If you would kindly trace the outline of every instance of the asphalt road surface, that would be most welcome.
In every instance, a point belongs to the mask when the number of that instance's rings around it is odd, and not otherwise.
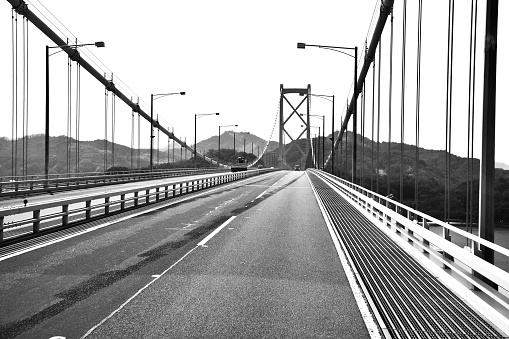
[[[79,236],[0,261],[0,297],[2,308],[0,315],[0,338],[50,338],[56,336],[71,338],[235,338],[369,338],[368,334],[305,172],[276,172],[244,180],[184,197],[186,201],[164,202],[157,210],[116,223]]]

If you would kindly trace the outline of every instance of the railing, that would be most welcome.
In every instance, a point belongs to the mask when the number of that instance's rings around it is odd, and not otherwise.
[[[0,209],[0,242],[10,242],[23,237],[30,237],[34,235],[45,234],[51,231],[79,224],[131,209],[146,206],[152,203],[176,197],[233,181],[273,171],[269,169],[211,175],[206,177],[180,181],[153,184],[139,188],[121,189],[84,195],[69,199],[59,199],[26,205],[12,206]]]
[[[47,179],[42,176],[33,176],[21,178],[24,180],[14,180],[10,177],[0,178],[0,196],[13,196],[30,194],[47,191],[58,191],[79,188],[87,188],[112,184],[116,184],[120,182],[130,182],[188,175],[221,172],[225,171],[224,169],[220,170],[216,168],[207,168],[195,169],[182,168],[170,170],[156,170],[152,171],[144,170],[133,172],[89,173],[52,175]]]
[[[347,181],[321,171],[311,170],[326,180],[345,197],[349,198],[360,211],[376,224],[385,226],[385,232],[398,242],[423,265],[468,302],[472,304],[501,329],[509,334],[509,272],[487,262],[473,253],[471,249],[477,251],[480,244],[493,250],[496,254],[505,256],[509,258],[509,249],[500,246],[395,201]],[[450,232],[468,238],[472,247],[465,249],[451,242]],[[429,230],[430,224],[442,228],[442,237]],[[498,286],[494,288],[482,278],[487,279]],[[450,272],[455,272],[455,278]]]

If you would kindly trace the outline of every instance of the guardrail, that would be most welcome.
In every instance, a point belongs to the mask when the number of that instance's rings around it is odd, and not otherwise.
[[[91,175],[79,175],[71,177],[64,175],[48,178],[33,178],[29,180],[21,180],[15,181],[11,180],[5,181],[0,181],[0,197],[5,196],[14,196],[31,194],[48,191],[59,191],[80,188],[87,188],[112,184],[117,184],[120,182],[131,182],[147,180],[196,174],[213,173],[226,171],[224,169],[210,168],[192,169],[182,168],[180,169],[148,171],[126,172],[103,173],[99,174],[93,173],[88,173]]]
[[[365,215],[376,224],[380,225],[383,230],[404,248],[425,267],[432,272],[443,282],[467,301],[472,304],[492,322],[506,333],[509,333],[509,273],[475,255],[472,250],[478,251],[481,244],[493,250],[498,255],[509,257],[509,249],[502,247],[407,206],[347,181],[331,175],[322,171],[310,170],[332,184],[343,196],[348,198]],[[471,247],[465,249],[451,242],[450,233],[454,233],[469,239]],[[442,227],[442,237],[429,230],[430,225]],[[495,283],[497,287],[492,287],[485,279]],[[451,272],[455,273],[454,277]]]
[[[0,244],[38,235],[87,222],[117,213],[144,206],[157,202],[234,181],[269,172],[275,171],[273,168],[241,172],[218,174],[187,180],[149,185],[142,188],[121,189],[84,195],[69,199],[58,199],[38,203],[8,207],[0,209]]]

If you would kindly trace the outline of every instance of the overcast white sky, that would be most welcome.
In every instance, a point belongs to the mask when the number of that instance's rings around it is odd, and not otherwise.
[[[279,86],[304,88],[311,83],[312,93],[336,95],[336,125],[339,125],[352,84],[353,59],[335,52],[310,48],[302,50],[296,48],[296,42],[342,46],[358,46],[362,51],[375,7],[378,15],[377,0],[349,1],[316,0],[312,1],[190,1],[99,1],[29,0],[31,11],[43,13],[62,30],[61,37],[73,37],[63,26],[83,43],[105,41],[106,48],[89,48],[103,64],[97,62],[101,72],[114,73],[114,81],[125,94],[138,98],[145,113],[150,111],[150,94],[185,91],[187,95],[166,97],[155,102],[155,111],[163,125],[175,129],[175,134],[192,144],[194,135],[194,114],[220,112],[220,116],[205,117],[198,120],[198,141],[217,134],[219,125],[239,124],[237,131],[250,132],[266,139],[270,136],[279,103]],[[447,46],[447,0],[424,1],[421,101],[421,147],[444,150],[445,136],[445,90]],[[454,61],[453,134],[452,153],[466,156],[466,138],[470,1],[456,1]],[[44,45],[55,45],[30,23],[28,48],[29,52],[29,134],[44,133]],[[508,135],[509,116],[507,112],[508,66],[503,61],[509,50],[508,1],[501,1],[499,13],[497,119],[497,161],[509,164]],[[0,57],[0,94],[4,107],[0,127],[0,136],[11,137],[12,92],[11,7],[7,0],[0,4],[0,44],[4,47]],[[104,88],[83,70],[81,86],[81,140],[104,139]],[[67,59],[64,52],[51,57],[51,135],[66,134],[67,100]],[[408,16],[406,112],[405,143],[415,143],[414,135],[417,10],[413,1],[409,1]],[[396,0],[394,17],[393,141],[400,141],[401,44],[402,1]],[[476,92],[476,158],[479,154],[482,105],[484,22],[485,0],[479,0],[477,87]],[[384,32],[382,45],[381,126],[380,140],[387,140],[389,22]],[[131,112],[128,106],[117,100],[115,142],[131,145]],[[326,131],[331,132],[331,105],[328,101],[312,98],[312,114],[326,115]],[[22,68],[21,49],[22,26],[21,16],[17,26],[20,55],[18,63],[19,72],[18,113],[21,127]],[[367,121],[366,136],[371,138],[371,71],[367,83]],[[149,123],[141,122],[142,147],[147,147],[149,140]],[[313,124],[321,127],[321,120],[314,119]],[[289,106],[284,106],[285,116],[290,112]],[[271,140],[278,140],[277,128]],[[111,141],[111,125],[107,135]],[[73,81],[73,101],[76,85]]]

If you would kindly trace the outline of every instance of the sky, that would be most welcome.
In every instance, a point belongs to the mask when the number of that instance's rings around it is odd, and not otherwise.
[[[218,134],[218,126],[238,124],[234,131],[253,133],[264,139],[278,140],[278,130],[272,131],[279,108],[280,83],[286,88],[306,88],[309,83],[313,94],[335,95],[335,123],[337,129],[351,95],[354,59],[332,51],[315,48],[296,49],[297,42],[348,47],[358,46],[362,53],[378,14],[379,0],[345,1],[319,0],[310,1],[288,0],[247,2],[230,0],[160,1],[100,1],[28,0],[29,7],[64,38],[78,39],[79,43],[105,42],[106,48],[82,47],[81,53],[125,94],[137,101],[145,112],[150,113],[150,94],[186,91],[186,96],[172,95],[154,101],[154,116],[178,137],[193,144],[195,115],[219,112],[219,116],[204,116],[197,120],[197,140],[202,140]],[[23,110],[28,111],[28,134],[44,133],[45,45],[55,45],[33,25],[28,24],[28,79],[23,87],[23,19],[18,17],[18,91],[13,100],[13,63],[11,5],[5,0],[0,6],[0,44],[6,47],[0,55],[0,94],[4,107],[0,127],[0,136],[12,138],[11,122],[13,109],[18,111],[18,137],[22,134]],[[447,0],[424,0],[422,28],[420,146],[429,149],[445,149],[445,131],[447,52]],[[452,153],[467,156],[468,87],[470,15],[470,1],[456,1],[453,70],[453,102]],[[509,3],[504,1],[499,3],[496,161],[509,164],[509,137],[506,131],[509,121],[507,112],[508,64],[500,61],[509,53],[509,22]],[[105,91],[102,85],[83,70],[81,74],[80,140],[104,139],[105,134]],[[409,1],[407,16],[407,32],[405,106],[405,143],[415,144],[417,17],[416,1]],[[51,136],[66,134],[68,104],[67,57],[63,52],[50,56]],[[394,32],[392,106],[392,141],[400,142],[402,27],[402,1],[396,0],[394,7]],[[476,86],[475,91],[475,156],[480,157],[485,1],[479,0],[478,12]],[[380,101],[380,141],[388,141],[388,111],[390,22],[388,21],[382,37]],[[115,142],[131,146],[132,111],[118,98],[115,102]],[[366,136],[371,138],[371,117],[378,114],[377,86],[373,105],[372,71],[369,71],[366,83]],[[325,129],[330,134],[332,104],[314,96],[311,100],[311,115],[325,115]],[[72,64],[71,88],[72,136],[76,136],[76,65]],[[149,122],[141,121],[141,147],[148,147],[150,131]],[[108,140],[112,139],[112,96],[108,100]],[[292,120],[288,127],[293,138],[298,136],[301,123]],[[299,104],[301,97],[288,95],[293,104]],[[320,119],[312,118],[312,126],[323,126]],[[283,109],[286,118],[292,109],[286,104]],[[137,119],[135,119],[135,147],[137,143]],[[25,110],[22,98],[29,95]],[[378,78],[378,52],[376,62]],[[166,145],[162,137],[161,148]],[[375,126],[373,136],[377,139]]]

